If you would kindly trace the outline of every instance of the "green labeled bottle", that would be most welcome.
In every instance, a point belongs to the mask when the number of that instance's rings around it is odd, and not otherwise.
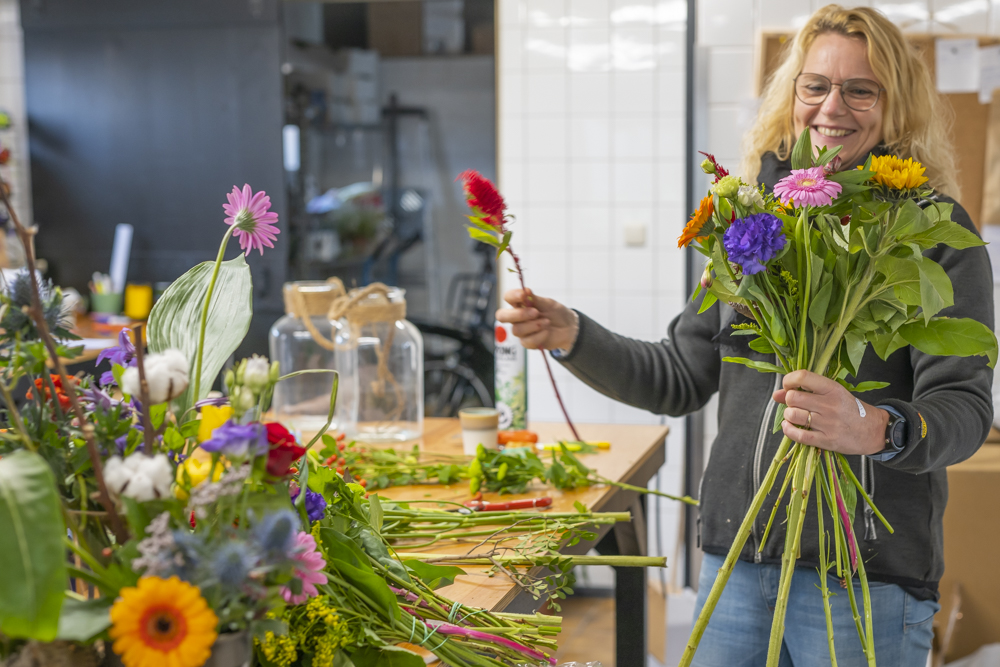
[[[527,356],[526,351],[517,338],[513,335],[509,324],[497,323],[495,329],[495,400],[499,415],[499,430],[522,430],[527,428]]]

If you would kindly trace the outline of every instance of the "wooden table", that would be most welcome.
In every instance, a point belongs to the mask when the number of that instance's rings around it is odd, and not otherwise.
[[[632,523],[601,527],[597,541],[565,549],[566,554],[583,554],[595,547],[604,554],[646,555],[646,540],[644,496],[607,485],[563,492],[537,483],[521,496],[503,496],[505,500],[546,495],[553,498],[552,511],[573,512],[575,502],[580,502],[592,511],[630,511],[634,517]],[[586,440],[611,442],[612,449],[581,457],[582,462],[608,479],[644,487],[665,461],[665,438],[669,429],[659,426],[578,424],[579,435]],[[620,667],[646,665],[646,577],[644,568],[616,568],[616,606],[617,663]],[[485,577],[486,568],[462,567],[470,574],[458,577],[453,585],[440,589],[441,594],[464,604],[500,611],[531,614],[541,605],[504,576]],[[423,451],[459,454],[463,451],[458,419],[426,419],[420,446]],[[378,491],[379,495],[395,500],[436,499],[462,502],[469,499],[468,482],[442,486],[393,487]],[[571,438],[566,424],[532,423],[531,429],[539,434],[542,443]],[[466,545],[442,545],[420,551],[447,554],[466,554]],[[484,500],[497,500],[499,495],[486,493]],[[412,443],[395,448],[409,447]]]

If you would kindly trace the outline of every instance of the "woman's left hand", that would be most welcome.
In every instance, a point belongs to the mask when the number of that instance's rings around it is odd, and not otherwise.
[[[885,431],[889,418],[889,412],[858,400],[839,383],[810,371],[798,370],[783,377],[783,388],[773,393],[774,401],[787,404],[782,425],[782,432],[793,441],[848,455],[867,455],[877,453],[885,448]],[[865,415],[860,414],[863,406]]]

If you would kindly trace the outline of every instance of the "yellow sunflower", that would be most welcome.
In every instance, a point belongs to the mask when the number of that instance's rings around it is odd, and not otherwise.
[[[112,626],[109,633],[114,642],[113,649],[121,658],[125,667],[201,667],[211,655],[211,648],[217,637],[217,616],[208,606],[197,587],[182,581],[175,576],[168,579],[144,577],[139,580],[137,587],[125,587],[120,592],[120,596],[111,609]]]
[[[709,221],[714,210],[714,206],[712,196],[710,195],[702,199],[698,208],[686,225],[681,235],[678,239],[678,248],[687,247],[691,241],[696,239],[700,241],[708,237],[700,235]]]
[[[887,187],[900,190],[919,187],[928,181],[927,177],[923,176],[926,167],[910,158],[903,160],[893,154],[884,156],[877,156],[872,158],[871,169],[874,173],[873,177],[876,182]]]

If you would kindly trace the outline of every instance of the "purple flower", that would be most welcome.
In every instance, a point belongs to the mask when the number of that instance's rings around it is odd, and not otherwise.
[[[119,345],[106,348],[100,352],[96,360],[96,365],[99,365],[102,361],[107,360],[113,364],[117,364],[123,367],[130,367],[136,365],[136,352],[135,347],[129,335],[129,329],[123,328],[120,332],[118,337]],[[100,383],[103,387],[115,383],[113,372],[109,370],[104,372],[101,376]]]
[[[758,213],[736,220],[725,232],[723,240],[729,260],[740,265],[744,274],[751,275],[765,270],[765,266],[785,245],[787,241],[782,231],[782,222],[776,217],[768,213]]]
[[[93,384],[79,391],[82,403],[91,410],[95,411],[99,409],[105,412],[109,412],[116,407],[121,406],[120,420],[129,420],[132,416],[132,406],[128,403],[113,398]]]
[[[266,454],[269,448],[266,430],[258,423],[243,425],[235,424],[230,420],[215,429],[211,438],[201,443],[201,448],[211,453],[221,453],[231,458],[241,459],[248,456],[254,457]]]
[[[327,504],[322,494],[306,489],[306,494],[304,503],[308,518],[312,522],[316,521],[323,518]],[[291,496],[293,504],[299,496],[300,490],[296,489]]]

